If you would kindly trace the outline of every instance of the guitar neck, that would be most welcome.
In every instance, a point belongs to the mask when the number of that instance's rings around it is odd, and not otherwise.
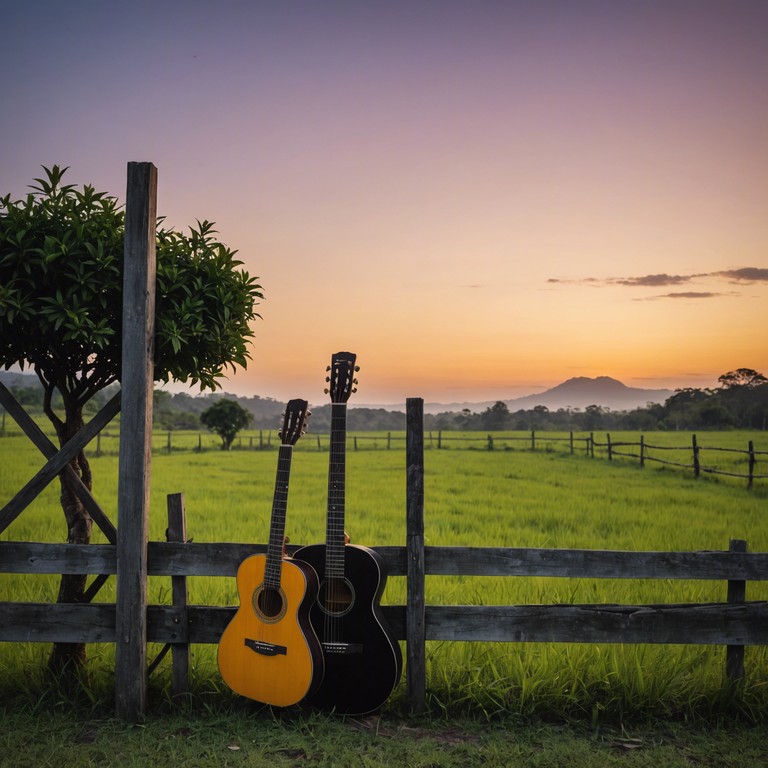
[[[282,444],[279,449],[278,460],[272,510],[264,580],[265,586],[276,589],[280,588],[282,560],[283,554],[288,492],[293,445]]]
[[[332,411],[330,445],[330,456],[328,486],[328,500],[326,542],[326,576],[330,578],[344,578],[345,514],[345,474],[346,452],[346,403],[332,403]]]

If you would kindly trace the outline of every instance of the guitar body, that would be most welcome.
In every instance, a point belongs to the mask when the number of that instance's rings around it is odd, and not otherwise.
[[[320,641],[325,661],[325,674],[317,689],[308,696],[308,701],[315,706],[347,715],[362,715],[377,710],[387,699],[399,681],[402,667],[401,650],[382,615],[379,602],[386,582],[386,575],[383,562],[377,553],[365,547],[346,544],[344,548],[344,580],[328,579],[325,574],[326,545],[311,545],[297,550],[293,556],[309,564],[317,572],[320,583],[319,593],[310,610],[310,621]]]
[[[218,666],[224,682],[237,693],[263,703],[283,707],[298,703],[319,684],[324,668],[322,650],[308,616],[318,591],[318,575],[308,564],[285,557],[285,521],[293,446],[304,432],[309,411],[307,400],[293,399],[287,404],[281,431],[267,555],[253,555],[242,561],[236,574],[240,606],[220,638],[218,650]]]
[[[314,570],[305,563],[283,558],[280,564],[280,591],[264,587],[267,555],[255,555],[245,559],[238,568],[237,579],[240,607],[220,638],[218,653],[218,666],[224,682],[235,692],[259,702],[282,707],[296,704],[310,693],[322,678],[324,661],[320,644],[309,619],[309,612],[317,594],[318,580]]]

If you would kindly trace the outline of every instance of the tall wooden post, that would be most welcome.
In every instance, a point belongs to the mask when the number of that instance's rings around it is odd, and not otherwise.
[[[157,171],[153,164],[130,162],[127,169],[127,184],[124,261],[121,391],[122,396],[118,492],[118,524],[116,602],[116,658],[115,662],[116,716],[131,723],[143,720],[146,703],[147,637],[146,615],[147,599],[147,554],[151,451],[156,255],[155,248],[157,209],[156,203]]]
[[[406,402],[407,526],[407,591],[406,624],[407,653],[406,676],[407,692],[411,710],[415,713],[423,713],[426,707],[426,688],[425,569],[424,536],[424,457],[423,402],[422,398],[408,398]]]

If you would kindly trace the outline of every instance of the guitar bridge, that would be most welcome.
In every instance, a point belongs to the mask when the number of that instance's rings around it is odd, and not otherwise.
[[[342,656],[347,655],[362,654],[363,650],[363,645],[360,643],[324,642],[321,645],[325,654],[331,655]]]
[[[244,645],[255,652],[261,655],[268,656],[287,655],[287,650],[286,646],[269,643],[248,638],[244,638]]]

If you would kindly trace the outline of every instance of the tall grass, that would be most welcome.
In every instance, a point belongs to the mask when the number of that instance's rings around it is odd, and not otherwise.
[[[709,477],[698,479],[672,468],[640,467],[627,461],[609,462],[556,450],[427,450],[425,487],[425,536],[427,545],[546,547],[676,551],[727,548],[730,537],[747,539],[751,551],[768,551],[767,489]],[[731,705],[724,683],[724,650],[705,646],[466,643],[428,643],[428,696],[434,712],[470,712],[490,717],[502,713],[555,714],[597,719],[641,713],[688,717],[720,711]],[[167,493],[185,493],[188,533],[196,541],[264,542],[268,534],[276,459],[275,451],[158,452],[153,458],[150,539],[165,539]],[[706,581],[655,581],[492,577],[427,577],[428,604],[651,603],[725,600],[726,584]],[[347,452],[347,529],[354,542],[370,545],[402,545],[405,541],[405,461],[401,443],[399,449]],[[328,458],[306,439],[300,442],[293,460],[287,530],[293,544],[312,543],[324,540]],[[1,535],[2,540],[63,541],[67,535],[54,483]],[[0,648],[0,691],[42,691],[45,646],[7,643]],[[0,437],[0,504],[8,500],[43,462],[23,436]],[[748,648],[746,662],[748,680],[736,706],[756,716],[768,715],[768,650]],[[0,574],[0,600],[55,601],[58,579],[50,576]],[[234,578],[193,577],[188,580],[192,603],[235,606],[238,597]],[[106,454],[91,459],[95,482],[94,495],[116,522],[117,456]],[[199,692],[227,698],[217,675],[214,646],[193,646],[193,682]],[[96,678],[108,689],[114,648],[100,644],[89,651]],[[169,578],[150,578],[150,602],[170,602]],[[383,602],[401,605],[405,599],[405,579],[391,577]],[[747,599],[768,599],[768,584],[749,584]],[[168,664],[163,661],[154,684],[160,692],[168,688]],[[96,599],[114,600],[113,579]],[[405,702],[402,685],[388,705],[397,708]],[[711,434],[723,446],[733,433]],[[105,541],[97,531],[93,541]]]

